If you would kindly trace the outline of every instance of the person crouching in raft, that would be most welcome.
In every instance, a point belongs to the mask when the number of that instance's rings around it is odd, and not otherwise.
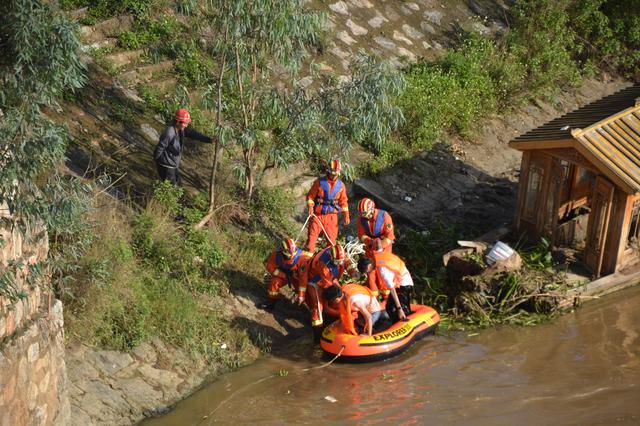
[[[323,309],[325,309],[325,300],[323,296],[323,290],[335,284],[339,285],[339,280],[346,270],[353,277],[357,277],[358,273],[356,267],[349,259],[346,255],[344,248],[340,245],[335,245],[324,249],[319,252],[308,261],[306,265],[303,265],[300,271],[300,280],[298,298],[298,303],[301,304],[306,301],[308,307],[311,313],[311,323],[314,333],[314,340],[319,340],[321,333],[323,322]],[[332,316],[337,316],[338,312],[330,309],[328,313]]]
[[[386,304],[386,310],[390,318],[394,323],[400,320],[406,320],[407,316],[412,313],[410,308],[411,296],[413,285],[413,280],[403,261],[397,256],[391,253],[381,252],[374,254],[373,261],[365,256],[361,257],[358,262],[358,268],[361,273],[366,274],[374,270],[378,287],[384,287],[390,290],[390,296]]]
[[[389,319],[387,312],[383,310],[373,292],[367,287],[357,284],[348,284],[342,287],[334,285],[328,288],[324,291],[324,295],[329,305],[339,310],[340,318],[345,331],[350,334],[357,335],[356,326],[364,331],[363,335],[371,336],[376,323]],[[354,314],[358,315],[354,322]]]
[[[269,283],[267,288],[269,301],[259,307],[269,310],[274,308],[276,302],[281,298],[280,289],[289,284],[297,294],[298,291],[301,266],[307,262],[310,257],[309,253],[304,251],[298,247],[293,239],[289,238],[281,241],[280,246],[274,249],[272,253],[267,259],[265,263],[266,270],[270,275]]]
[[[362,198],[358,204],[358,210],[360,217],[357,222],[358,236],[359,240],[365,245],[365,256],[372,260],[375,252],[392,252],[392,246],[395,240],[393,223],[390,215],[386,211],[376,208],[374,201],[368,198]],[[384,287],[379,289],[376,282],[375,272],[373,269],[367,276],[367,284],[377,297],[379,290],[384,300],[389,296],[389,290]]]

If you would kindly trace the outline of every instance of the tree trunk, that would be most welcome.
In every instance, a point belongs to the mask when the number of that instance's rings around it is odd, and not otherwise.
[[[216,127],[217,133],[215,141],[213,160],[209,183],[209,206],[206,214],[198,223],[194,225],[194,229],[200,229],[206,225],[212,218],[215,212],[216,192],[216,183],[217,171],[220,160],[222,148],[221,133],[221,123],[222,117],[221,113],[222,105],[222,83],[226,66],[226,57],[224,54],[218,75],[218,86],[216,110]],[[225,42],[228,37],[228,27],[225,31]]]
[[[193,227],[196,229],[200,229],[206,225],[212,218],[215,211],[215,206],[216,200],[215,196],[216,184],[216,179],[218,166],[222,149],[220,138],[216,136],[214,152],[214,157],[210,176],[209,187],[209,204],[208,209],[206,215]]]

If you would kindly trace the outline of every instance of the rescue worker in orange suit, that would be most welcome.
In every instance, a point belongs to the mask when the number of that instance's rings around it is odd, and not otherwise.
[[[365,256],[372,259],[375,252],[386,252],[391,253],[393,244],[395,239],[393,222],[389,213],[381,209],[376,209],[374,201],[368,198],[363,198],[358,204],[358,210],[360,217],[357,223],[358,233],[358,238],[365,246]],[[389,290],[384,287],[378,288],[375,275],[375,270],[367,275],[367,283],[369,287],[377,297],[379,290],[385,300],[389,294]]]
[[[207,143],[212,143],[213,139],[187,127],[191,121],[190,113],[187,109],[181,108],[176,111],[174,123],[165,129],[159,139],[159,141],[154,150],[153,156],[156,163],[158,172],[161,180],[166,180],[177,186],[180,182],[179,166],[181,161],[181,156],[185,137]]]
[[[299,282],[299,273],[301,265],[305,264],[309,258],[309,254],[298,247],[293,239],[288,238],[283,240],[267,259],[265,263],[267,271],[270,275],[267,291],[268,291],[269,302],[260,306],[268,310],[273,309],[277,300],[281,298],[280,289],[289,284],[297,294],[298,290]]]
[[[300,280],[298,296],[298,304],[306,302],[311,314],[311,322],[314,332],[314,340],[319,340],[323,322],[323,312],[325,309],[330,316],[338,316],[338,311],[327,307],[323,294],[324,289],[334,284],[339,285],[339,280],[346,270],[353,278],[358,276],[356,266],[349,259],[346,255],[344,248],[340,245],[336,245],[325,248],[314,255],[303,267],[300,271]]]
[[[363,335],[371,336],[375,327],[379,322],[383,323],[389,319],[387,312],[383,309],[371,290],[364,286],[357,284],[348,284],[342,287],[334,285],[328,288],[324,292],[324,296],[329,305],[339,310],[341,321],[346,332],[350,334],[357,335],[356,327],[363,331]]]
[[[365,256],[361,257],[358,262],[358,268],[361,273],[367,273],[374,272],[379,287],[383,286],[390,290],[390,296],[386,304],[386,310],[390,318],[394,323],[400,320],[406,320],[407,316],[411,314],[410,304],[413,285],[413,280],[403,261],[397,256],[392,253],[386,252],[376,252],[373,256],[373,261],[369,258]]]
[[[339,160],[332,160],[329,165],[326,175],[318,178],[312,185],[307,195],[308,215],[315,215],[310,221],[308,228],[307,249],[311,253],[315,252],[317,238],[322,232],[323,227],[329,240],[328,245],[336,244],[336,240],[338,235],[338,213],[342,212],[344,223],[347,226],[350,222],[348,206],[348,200],[345,186],[339,177],[342,170],[341,164]]]

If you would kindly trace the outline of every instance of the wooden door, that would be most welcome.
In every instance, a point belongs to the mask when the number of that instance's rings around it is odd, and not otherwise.
[[[600,277],[604,251],[609,224],[614,190],[614,186],[603,177],[598,176],[595,181],[587,230],[586,246],[585,251],[585,262],[589,268],[593,271],[595,277]]]
[[[565,173],[565,169],[562,165],[559,160],[554,158],[551,163],[547,193],[545,199],[542,218],[542,234],[552,246],[554,242],[555,232],[558,221],[558,212],[560,197]]]

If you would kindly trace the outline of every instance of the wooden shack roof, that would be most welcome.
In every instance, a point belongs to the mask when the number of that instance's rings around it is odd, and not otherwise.
[[[583,155],[616,184],[629,193],[640,192],[640,84],[636,84],[571,112],[549,122],[538,128],[524,134],[509,143],[511,147],[519,150],[565,148],[574,148]]]

